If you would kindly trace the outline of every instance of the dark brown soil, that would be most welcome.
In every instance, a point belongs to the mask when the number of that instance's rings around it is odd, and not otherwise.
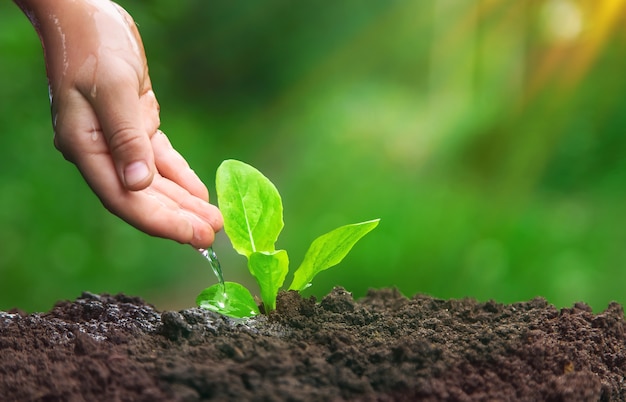
[[[470,300],[440,300],[421,295],[408,299],[392,289],[373,291],[356,303],[350,294],[339,287],[318,303],[290,292],[280,295],[278,311],[270,317],[237,322],[199,309],[159,312],[136,297],[84,294],[74,302],[60,302],[48,314],[27,314],[0,312],[0,401],[202,401],[206,400],[259,401],[333,401],[340,400],[377,401],[626,401],[626,350],[623,309],[612,303],[604,313],[594,315],[584,303],[559,311],[542,299],[508,305]]]

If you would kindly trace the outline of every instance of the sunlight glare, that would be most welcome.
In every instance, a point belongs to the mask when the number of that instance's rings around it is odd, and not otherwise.
[[[542,14],[545,33],[548,39],[556,41],[570,41],[575,39],[580,35],[583,25],[583,20],[581,11],[578,5],[570,0],[549,0],[544,3],[542,10]]]

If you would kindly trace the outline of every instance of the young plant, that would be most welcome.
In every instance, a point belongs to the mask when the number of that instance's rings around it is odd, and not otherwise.
[[[289,261],[287,251],[275,249],[275,244],[283,227],[283,209],[281,197],[272,182],[252,166],[236,160],[225,160],[217,170],[216,185],[219,206],[224,218],[224,229],[236,251],[248,259],[248,268],[258,283],[265,312],[268,313],[276,308],[276,298],[288,272]],[[316,274],[340,263],[356,243],[360,239],[378,225],[379,219],[342,226],[315,239],[306,253],[303,261],[294,274],[293,280],[288,289],[300,291],[308,287]],[[215,284],[201,292],[196,301],[200,307],[238,318],[249,317],[259,314],[258,307],[249,291],[241,285],[231,282]]]

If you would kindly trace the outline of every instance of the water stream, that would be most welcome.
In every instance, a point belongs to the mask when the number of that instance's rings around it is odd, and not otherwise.
[[[212,247],[205,249],[197,249],[208,261],[211,267],[219,282],[225,290],[224,280],[220,263]]]

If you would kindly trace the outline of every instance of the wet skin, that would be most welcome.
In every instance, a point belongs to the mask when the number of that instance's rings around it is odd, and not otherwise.
[[[167,137],[159,129],[159,106],[152,88],[142,42],[135,24],[130,16],[121,7],[107,0],[16,0],[38,32],[43,45],[49,82],[55,145],[65,158],[76,165],[87,182],[106,208],[127,222],[148,234],[190,244],[196,248],[207,248],[213,243],[215,232],[223,227],[221,212],[209,202],[208,190],[181,155],[172,147]]]

